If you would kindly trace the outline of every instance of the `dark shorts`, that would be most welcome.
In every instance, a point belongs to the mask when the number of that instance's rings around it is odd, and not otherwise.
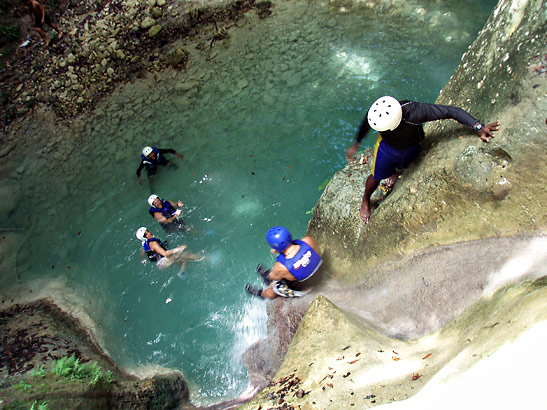
[[[35,27],[40,28],[42,27],[41,18],[41,16],[35,16]],[[49,15],[46,13],[44,16],[44,23],[50,26],[51,26],[52,21]]]
[[[417,157],[420,152],[421,146],[417,144],[409,148],[403,149],[397,149],[392,147],[384,141],[382,139],[379,133],[374,152],[374,163],[372,171],[373,177],[376,181],[388,178],[394,174],[398,170],[404,169]]]
[[[162,228],[168,233],[173,232],[177,232],[177,231],[181,232],[185,232],[187,230],[187,226],[185,224],[183,220],[176,220],[166,224],[161,224]]]

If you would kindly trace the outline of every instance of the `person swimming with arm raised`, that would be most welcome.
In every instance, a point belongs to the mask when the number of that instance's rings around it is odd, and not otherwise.
[[[163,199],[154,194],[149,196],[148,203],[150,206],[149,213],[162,227],[167,232],[180,231],[180,230],[184,231],[188,229],[180,217],[182,211],[180,208],[185,204],[179,200],[176,202]]]
[[[165,157],[165,154],[170,153],[175,154],[179,159],[183,160],[183,155],[179,153],[173,149],[165,149],[154,147],[147,146],[143,148],[141,156],[141,162],[136,172],[138,179],[139,184],[142,185],[143,183],[141,176],[142,171],[145,167],[150,181],[152,176],[156,174],[158,166],[168,166],[172,163]]]

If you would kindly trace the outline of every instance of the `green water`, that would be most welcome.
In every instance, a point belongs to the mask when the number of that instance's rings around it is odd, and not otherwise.
[[[18,257],[18,273],[24,281],[47,277],[62,279],[76,296],[79,305],[96,321],[99,336],[112,357],[132,369],[141,366],[161,366],[180,370],[191,385],[193,401],[201,405],[239,396],[247,387],[247,375],[240,357],[248,346],[266,335],[266,302],[251,298],[244,293],[245,282],[260,283],[253,269],[259,263],[273,263],[263,236],[271,225],[285,225],[297,236],[302,236],[325,181],[345,164],[344,151],[350,144],[370,103],[382,95],[433,102],[495,5],[495,1],[436,1],[422,4],[394,1],[392,11],[355,6],[347,10],[332,2],[280,2],[271,18],[230,31],[229,43],[216,43],[208,60],[192,59],[186,73],[170,72],[142,79],[119,89],[93,113],[75,122],[69,135],[55,136],[58,145],[47,145],[55,159],[63,159],[53,176],[39,170],[46,162],[37,154],[23,158],[25,196],[41,204],[41,217],[33,220],[33,229]],[[171,200],[181,199],[185,203],[183,217],[194,230],[189,234],[169,234],[170,245],[187,244],[190,251],[204,253],[205,261],[190,263],[183,278],[176,277],[176,269],[161,270],[140,259],[135,230],[144,224],[162,239],[167,237],[148,214],[147,196],[152,192]],[[185,155],[183,161],[170,157],[178,167],[161,169],[151,186],[138,186],[135,172],[143,145],[173,148]],[[11,220],[22,223],[23,213],[16,213]],[[362,145],[373,144],[374,134]]]

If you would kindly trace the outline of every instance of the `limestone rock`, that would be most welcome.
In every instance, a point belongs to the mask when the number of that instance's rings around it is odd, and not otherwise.
[[[147,16],[141,23],[141,25],[140,25],[142,29],[148,29],[155,25],[156,22],[155,21],[152,17]]]
[[[151,11],[152,14],[155,19],[161,18],[163,15],[163,10],[159,7],[153,7]]]
[[[461,107],[485,123],[501,120],[501,128],[489,144],[483,143],[472,130],[448,120],[429,123],[425,127],[426,138],[419,158],[410,165],[387,197],[377,196],[372,199],[373,212],[369,224],[363,224],[358,216],[366,177],[370,172],[370,165],[350,164],[335,175],[318,202],[308,228],[308,234],[316,238],[323,249],[328,243],[329,257],[326,262],[335,277],[352,282],[367,280],[371,268],[432,246],[482,238],[524,234],[547,229],[547,213],[543,204],[547,204],[547,192],[543,185],[547,168],[547,141],[545,137],[545,121],[547,82],[537,80],[537,73],[529,63],[537,56],[546,54],[547,34],[540,0],[515,2],[501,0],[484,29],[463,57],[460,65],[437,99],[437,103]]]
[[[160,25],[153,25],[149,30],[148,34],[149,34],[150,37],[154,37],[155,36],[162,30],[162,26]]]

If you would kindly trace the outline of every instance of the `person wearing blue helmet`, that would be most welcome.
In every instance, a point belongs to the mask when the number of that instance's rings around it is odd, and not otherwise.
[[[271,270],[267,270],[261,265],[257,266],[257,271],[269,287],[263,290],[248,283],[246,289],[248,293],[263,298],[268,298],[273,299],[278,296],[285,297],[299,297],[305,294],[292,288],[296,282],[303,282],[311,278],[317,271],[322,263],[322,259],[319,254],[317,244],[313,238],[307,236],[300,239],[293,239],[289,231],[285,228],[281,226],[274,226],[266,233],[266,240],[272,248],[270,252],[274,254],[278,253],[277,261]]]

